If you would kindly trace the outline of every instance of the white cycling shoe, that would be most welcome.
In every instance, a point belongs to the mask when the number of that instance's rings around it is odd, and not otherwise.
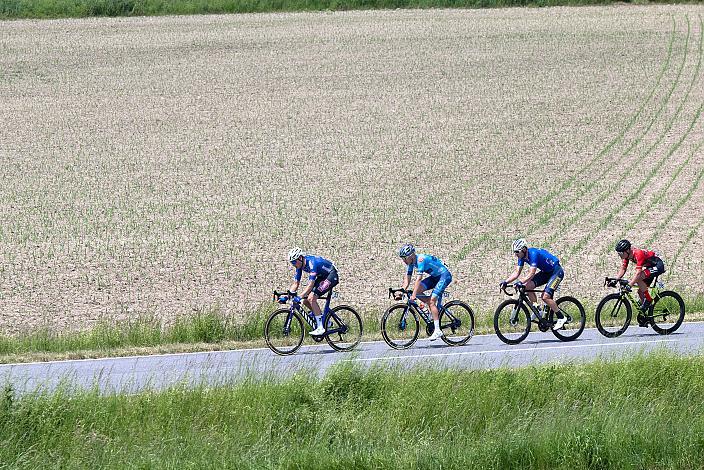
[[[444,334],[441,329],[438,328],[434,330],[434,331],[429,338],[430,341],[434,341],[444,336]]]
[[[325,334],[326,330],[323,326],[322,324],[315,329],[310,332],[310,335],[313,336],[320,336]]]
[[[564,326],[567,321],[567,317],[563,315],[562,318],[556,318],[555,323],[553,327],[554,330],[558,330],[562,328]]]

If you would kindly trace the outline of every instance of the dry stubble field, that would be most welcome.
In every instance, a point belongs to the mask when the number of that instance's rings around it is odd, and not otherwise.
[[[600,279],[618,269],[612,243],[623,235],[661,251],[670,269],[669,284],[691,295],[703,292],[704,125],[703,6],[687,6],[361,12],[0,22],[0,330],[11,333],[45,324],[70,329],[146,313],[167,319],[214,307],[228,314],[244,315],[290,281],[285,255],[292,244],[335,260],[342,277],[341,293],[347,302],[382,308],[386,303],[386,288],[399,283],[403,268],[394,251],[405,240],[442,257],[456,276],[451,292],[487,312],[499,301],[496,283],[513,268],[510,240],[519,235],[562,256],[567,276],[563,289],[593,303],[604,293]]]

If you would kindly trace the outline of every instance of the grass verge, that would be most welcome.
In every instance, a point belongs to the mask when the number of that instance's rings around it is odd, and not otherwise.
[[[393,468],[554,468],[577,469],[627,468],[700,468],[704,460],[704,409],[700,403],[704,392],[704,358],[654,354],[620,362],[599,362],[586,365],[558,365],[488,371],[363,369],[347,364],[333,368],[322,378],[306,372],[283,380],[249,378],[241,383],[191,389],[184,386],[161,392],[102,396],[97,391],[81,392],[67,390],[41,393],[17,398],[9,387],[0,399],[0,461],[12,468]]]
[[[624,2],[616,2],[609,0],[0,0],[0,19],[109,17],[240,13],[342,10],[416,8],[483,8],[525,6],[539,7],[569,5],[603,5]],[[632,2],[639,4],[672,3],[697,3],[693,1],[661,0],[639,0]]]

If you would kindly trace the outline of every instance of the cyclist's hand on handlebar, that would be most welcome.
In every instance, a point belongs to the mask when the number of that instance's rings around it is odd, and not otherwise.
[[[280,297],[279,295],[278,302],[281,304],[286,304],[289,298],[287,295],[281,295]]]
[[[503,290],[508,286],[508,283],[504,280],[499,283],[499,286],[502,291]]]
[[[398,301],[402,300],[403,294],[402,292],[398,292],[394,293],[394,298],[397,302]]]
[[[628,284],[624,284],[624,286],[623,287],[626,292],[632,292],[632,287]]]
[[[301,302],[301,297],[297,296],[297,295],[293,297],[293,303],[297,304]]]
[[[513,286],[515,289],[519,289],[524,287],[524,286],[523,282],[519,281],[515,281],[517,282],[514,282]]]

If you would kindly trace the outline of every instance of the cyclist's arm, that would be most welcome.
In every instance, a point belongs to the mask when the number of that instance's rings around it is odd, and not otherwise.
[[[616,278],[621,279],[625,275],[626,271],[626,267],[624,267],[622,266],[616,276]]]
[[[411,300],[415,300],[420,292],[421,292],[421,286],[422,278],[423,278],[422,274],[419,274],[416,279],[411,297]]]
[[[504,281],[508,284],[509,284],[519,278],[521,271],[522,273],[523,266],[517,266],[513,273]]]
[[[409,274],[405,275],[404,280],[401,287],[404,290],[406,290],[410,284],[411,282],[411,276],[412,275]]]
[[[298,280],[294,280],[294,281],[289,289],[290,292],[297,292],[300,284],[300,281]]]

